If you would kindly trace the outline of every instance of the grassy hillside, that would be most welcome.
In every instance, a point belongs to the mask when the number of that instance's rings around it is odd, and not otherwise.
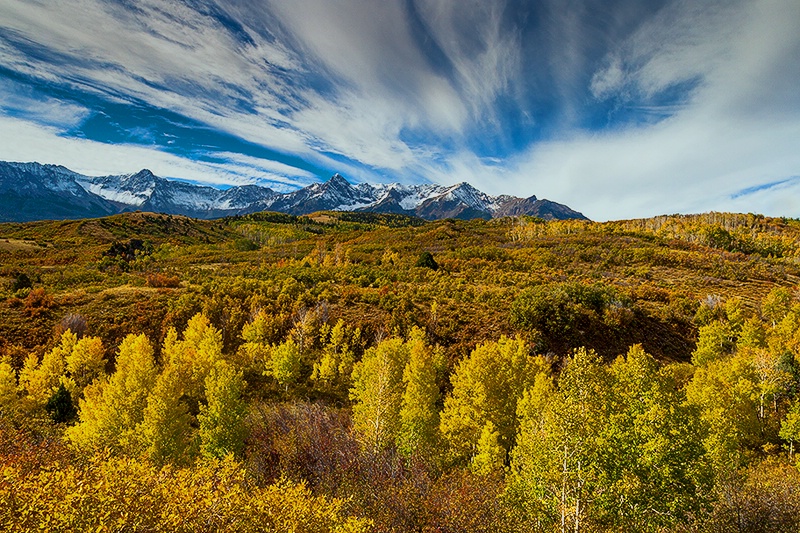
[[[584,344],[611,358],[632,344],[641,342],[652,355],[672,360],[688,360],[697,333],[693,318],[703,300],[739,296],[752,311],[774,286],[791,286],[797,282],[800,224],[794,221],[721,214],[605,223],[519,219],[423,222],[417,219],[389,215],[326,213],[303,217],[267,213],[214,221],[134,212],[102,219],[0,225],[0,336],[3,350],[16,346],[26,349],[51,344],[54,327],[66,316],[77,313],[87,319],[91,331],[116,343],[128,332],[143,330],[159,341],[169,326],[180,326],[195,312],[203,309],[226,334],[226,347],[236,349],[242,325],[261,307],[288,314],[323,305],[330,321],[342,318],[365,329],[373,336],[422,325],[455,361],[481,341],[514,334],[526,335],[540,352],[561,355]],[[565,297],[572,309],[566,323],[514,320],[513,303],[533,291],[547,299],[543,286],[554,289],[590,287],[603,301],[594,306]],[[44,300],[32,299],[29,288],[14,289],[18,276],[25,275]],[[432,253],[439,270],[415,266],[422,252]],[[557,313],[552,306],[539,312]]]
[[[324,212],[306,216],[264,213],[211,221],[144,213],[76,221],[0,225],[0,529],[241,531],[478,532],[548,533],[565,530],[658,532],[796,531],[800,524],[800,478],[795,447],[800,438],[800,227],[799,221],[720,213],[601,223],[523,218],[427,221],[396,215]]]

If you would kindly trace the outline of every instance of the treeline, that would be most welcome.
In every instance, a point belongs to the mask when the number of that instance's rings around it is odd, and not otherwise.
[[[421,328],[410,327],[405,334],[367,338],[359,327],[327,320],[322,309],[307,312],[288,329],[283,318],[262,310],[243,325],[235,351],[226,350],[222,332],[203,313],[191,317],[181,332],[170,328],[157,350],[147,335],[129,334],[116,348],[112,365],[100,338],[66,329],[42,357],[30,354],[18,372],[8,359],[0,362],[0,503],[3,530],[84,530],[399,531],[796,531],[800,523],[800,479],[795,464],[795,443],[800,437],[800,306],[793,291],[778,287],[765,296],[756,314],[736,298],[707,298],[698,309],[699,336],[690,362],[659,363],[637,344],[610,361],[589,348],[577,348],[564,357],[540,356],[525,337],[504,337],[480,343],[451,369],[445,354]],[[562,294],[528,295],[520,309],[558,312]],[[568,300],[598,306],[610,296],[564,287]],[[548,300],[552,306],[540,310],[536,299]]]

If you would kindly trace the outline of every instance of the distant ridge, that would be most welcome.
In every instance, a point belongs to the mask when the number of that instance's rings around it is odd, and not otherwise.
[[[267,187],[252,185],[234,187],[224,190],[161,178],[146,169],[132,174],[91,177],[74,172],[62,166],[33,163],[0,162],[0,222],[19,222],[50,219],[58,220],[95,217],[137,210],[182,215],[205,219],[264,211],[272,211],[301,215],[325,210],[344,211],[363,211],[409,215],[431,220],[450,218],[468,219],[528,215],[548,219],[587,219],[584,215],[564,205],[534,197],[490,196],[463,182],[450,187],[430,184],[409,186],[399,184],[379,185],[365,184],[353,185],[337,173],[326,182],[314,184],[290,193],[279,193]]]

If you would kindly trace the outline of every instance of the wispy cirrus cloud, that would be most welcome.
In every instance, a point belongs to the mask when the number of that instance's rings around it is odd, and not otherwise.
[[[219,184],[255,180],[289,188],[339,171],[356,180],[467,182],[491,192],[546,197],[566,203],[597,219],[652,215],[663,212],[739,209],[749,201],[753,211],[800,216],[800,209],[781,199],[786,187],[759,187],[799,175],[800,92],[800,37],[796,31],[800,5],[792,0],[715,1],[653,0],[497,1],[457,0],[309,0],[283,1],[143,0],[138,2],[87,0],[56,2],[6,0],[0,7],[0,68],[3,158],[44,160],[109,173],[123,162],[133,166],[113,172],[162,165],[164,174]],[[24,146],[10,138],[20,131],[33,143]],[[73,151],[80,149],[89,163],[81,165]],[[101,147],[117,159],[103,161]]]

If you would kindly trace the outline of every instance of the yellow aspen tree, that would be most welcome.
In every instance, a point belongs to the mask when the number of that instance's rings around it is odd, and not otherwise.
[[[162,352],[162,356],[167,365],[172,365],[177,372],[181,375],[185,385],[185,394],[194,401],[201,401],[203,397],[204,382],[215,363],[223,358],[222,353],[223,341],[221,332],[212,326],[208,318],[202,314],[197,314],[188,321],[187,326],[183,333],[183,340],[179,339],[176,331],[171,328],[165,339]]]
[[[76,342],[70,353],[66,355],[66,369],[74,386],[72,392],[74,398],[79,398],[86,386],[104,374],[106,362],[104,356],[104,348],[100,337],[83,337]]]
[[[79,423],[67,430],[66,437],[76,448],[88,451],[108,447],[116,451],[132,451],[138,448],[141,440],[138,427],[142,421],[147,403],[147,398],[155,383],[157,375],[157,370],[154,363],[152,346],[144,334],[127,336],[120,345],[114,373],[107,380],[98,380],[86,387],[83,400],[79,403]]]
[[[29,357],[26,361],[20,376],[20,387],[25,391],[28,401],[32,406],[39,407],[43,406],[47,401],[58,389],[67,370],[66,358],[71,353],[77,341],[77,336],[67,329],[62,335],[58,344],[51,350],[44,355],[41,362],[34,366],[35,356]]]
[[[138,430],[142,438],[143,452],[145,456],[156,464],[175,463],[184,463],[194,455],[194,432],[192,428],[193,417],[189,414],[187,405],[182,399],[184,389],[180,374],[169,365],[158,377],[154,388],[148,396],[143,418]]]
[[[354,349],[360,342],[361,331],[358,327],[352,330],[345,325],[344,321],[340,319],[332,328],[323,328],[323,336],[327,339],[323,347],[321,360],[314,364],[312,379],[331,389],[349,388],[355,356]]]
[[[478,442],[476,454],[472,459],[470,465],[470,470],[477,475],[488,475],[494,473],[503,472],[505,465],[506,452],[499,442],[500,435],[491,421],[487,421],[483,428]]]
[[[401,427],[400,411],[402,406],[404,388],[403,383],[403,373],[409,357],[407,345],[399,338],[390,338],[367,350],[360,362],[355,365],[353,372],[353,386],[350,391],[350,398],[355,402],[353,406],[353,426],[359,440],[364,448],[374,453],[389,447],[395,443]]]
[[[212,369],[205,381],[205,392],[207,403],[201,406],[198,418],[199,425],[200,449],[203,456],[211,458],[222,458],[229,454],[239,455],[243,449],[246,432],[245,419],[247,412],[247,406],[242,397],[245,385],[242,374],[225,361],[218,361]]]
[[[4,359],[0,359],[0,419],[13,419],[18,411],[19,407],[19,399],[17,393],[17,386],[16,375],[10,363]]]
[[[445,364],[441,353],[428,345],[425,340],[423,331],[414,327],[407,342],[408,360],[403,373],[404,390],[400,412],[400,426],[397,442],[399,450],[408,456],[418,451],[428,452],[435,448],[439,440],[439,416],[437,405],[440,395],[437,379],[440,370]]]
[[[440,425],[442,433],[449,443],[452,451],[458,456],[469,460],[475,454],[482,431],[487,421],[491,421],[500,435],[499,442],[506,452],[513,446],[518,427],[517,404],[538,373],[548,371],[548,365],[543,358],[530,356],[527,347],[522,339],[511,339],[504,336],[498,342],[487,342],[476,347],[468,357],[459,363],[451,379],[453,386],[452,394],[445,399]]]

